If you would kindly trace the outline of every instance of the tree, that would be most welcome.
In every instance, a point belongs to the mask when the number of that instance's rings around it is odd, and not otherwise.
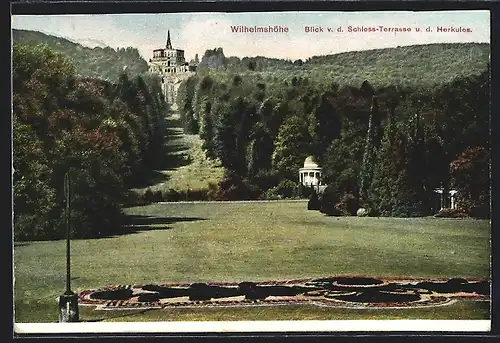
[[[450,165],[450,172],[452,179],[452,184],[458,191],[458,198],[460,207],[472,216],[487,218],[490,216],[490,152],[483,147],[477,146],[464,150]]]
[[[76,77],[70,63],[60,55],[54,53],[45,47],[31,47],[15,46],[13,53],[14,98],[13,105],[14,167],[15,239],[57,239],[65,235],[62,219],[64,198],[62,180],[68,171],[72,173],[73,189],[73,231],[75,237],[102,237],[119,228],[121,213],[121,203],[126,186],[125,181],[133,172],[137,172],[138,161],[144,161],[153,145],[153,136],[164,108],[157,100],[160,94],[153,94],[147,84],[140,77],[130,81],[127,75],[123,75],[117,86],[102,80]]]
[[[200,116],[200,121],[201,119],[200,125],[199,136],[203,141],[202,148],[206,150],[207,156],[211,157],[215,156],[213,149],[214,130],[213,123],[212,103],[206,98],[205,98],[201,107],[202,108],[202,112]]]
[[[318,106],[313,110],[310,126],[311,137],[313,138],[314,150],[321,154],[328,148],[333,140],[340,134],[341,128],[341,120],[338,113],[330,101],[331,94],[327,93],[323,93],[321,97]]]
[[[256,62],[251,60],[251,61],[248,62],[248,68],[250,71],[254,71],[256,68]]]
[[[419,185],[414,182],[414,176],[409,166],[411,158],[409,158],[412,142],[404,132],[394,132],[393,135],[388,135],[389,130],[384,136],[382,142],[374,167],[372,184],[367,192],[370,206],[383,216],[393,216],[400,217],[417,216],[426,214],[428,210],[427,205],[423,199],[419,189]]]
[[[236,149],[237,133],[235,130],[235,126],[237,118],[235,110],[234,112],[229,104],[230,103],[219,103],[216,109],[216,117],[214,141],[214,148],[216,156],[221,162],[226,169],[232,172],[237,172],[241,171],[241,157]]]
[[[361,87],[361,92],[362,96],[370,100],[371,106],[368,128],[360,176],[360,195],[364,200],[367,196],[367,190],[372,180],[374,159],[376,155],[376,150],[378,147],[377,136],[378,138],[379,125],[380,121],[378,109],[378,103],[374,88],[366,81],[364,81]]]
[[[299,116],[292,116],[285,120],[279,131],[278,135],[275,142],[275,149],[272,158],[272,163],[274,168],[290,179],[295,179],[298,170],[307,156],[311,153],[311,140],[305,123]]]

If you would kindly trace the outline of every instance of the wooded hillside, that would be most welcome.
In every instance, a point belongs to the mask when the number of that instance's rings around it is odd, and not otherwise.
[[[90,48],[86,47],[63,38],[47,35],[37,31],[19,30],[13,30],[13,43],[33,46],[40,44],[45,44],[55,52],[59,52],[71,60],[75,68],[76,76],[99,78],[114,82],[118,81],[120,75],[126,66],[129,75],[137,75],[146,72],[148,69],[147,63],[140,55],[137,49],[131,47],[114,49],[110,47],[100,48],[102,47]]]

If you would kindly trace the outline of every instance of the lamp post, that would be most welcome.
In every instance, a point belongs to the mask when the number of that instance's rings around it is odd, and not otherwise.
[[[75,293],[71,291],[70,257],[70,238],[71,232],[70,228],[71,220],[71,184],[70,173],[69,171],[65,174],[64,181],[64,190],[66,210],[65,212],[66,226],[66,290],[63,295],[59,297],[59,322],[75,322],[79,320],[78,301],[78,297]]]

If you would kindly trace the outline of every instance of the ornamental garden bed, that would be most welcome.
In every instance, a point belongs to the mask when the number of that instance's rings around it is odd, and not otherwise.
[[[95,306],[100,309],[118,309],[217,306],[267,306],[308,303],[320,306],[345,307],[390,308],[431,306],[451,303],[456,298],[482,301],[489,300],[489,281],[473,279],[451,279],[429,280],[406,278],[372,278],[360,276],[335,276],[327,278],[315,279],[282,280],[258,282],[224,283],[173,283],[138,285],[117,285],[94,290],[86,290],[79,293],[79,301],[81,305]]]

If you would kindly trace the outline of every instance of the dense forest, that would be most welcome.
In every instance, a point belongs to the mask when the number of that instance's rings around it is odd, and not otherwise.
[[[72,229],[75,237],[100,237],[112,234],[119,229],[121,217],[121,207],[127,196],[127,189],[148,170],[164,140],[164,120],[167,107],[161,92],[159,80],[151,75],[131,76],[124,72],[114,84],[103,79],[79,77],[71,60],[43,45],[14,45],[13,49],[13,157],[14,236],[15,240],[54,239],[64,237],[64,193],[63,182],[65,174],[69,171],[72,181]]]
[[[140,55],[137,49],[131,47],[114,49],[110,47],[100,48],[102,47],[88,48],[63,38],[47,35],[37,31],[19,30],[12,30],[12,39],[13,43],[34,46],[40,44],[45,44],[53,50],[61,53],[71,60],[75,67],[75,72],[77,76],[86,77],[99,78],[114,82],[118,81],[121,74],[125,67],[131,75],[136,75],[147,71],[148,67],[147,63]]]
[[[297,172],[307,156],[313,155],[324,169],[324,180],[329,186],[322,197],[328,200],[324,213],[351,213],[361,206],[366,206],[373,215],[412,216],[431,214],[436,211],[434,188],[442,186],[447,190],[453,187],[459,191],[460,210],[472,216],[487,217],[489,213],[489,64],[488,45],[474,44],[443,44],[377,50],[312,58],[304,64],[292,63],[293,69],[259,68],[258,59],[248,68],[235,67],[237,61],[233,57],[232,68],[221,48],[207,51],[200,64],[209,59],[214,68],[204,68],[181,85],[177,101],[186,132],[199,134],[209,156],[219,159],[227,171],[225,179],[221,181],[213,197],[223,200],[287,197],[298,194]],[[333,64],[345,62],[336,77],[332,76]],[[308,73],[303,70],[306,64],[318,65],[318,71],[311,66]],[[476,58],[464,64],[463,59],[470,56],[470,50]],[[397,63],[388,56],[398,56],[402,59]],[[224,63],[216,63],[213,56],[218,56]],[[358,77],[348,75],[355,69]]]
[[[313,155],[323,168],[323,182],[328,185],[316,207],[326,214],[354,214],[359,207],[365,207],[371,215],[412,216],[432,214],[437,211],[433,189],[441,186],[459,190],[459,212],[476,217],[489,217],[490,177],[489,105],[490,95],[489,44],[436,44],[346,53],[294,61],[257,57],[225,57],[222,48],[207,50],[200,62],[198,72],[180,85],[177,101],[180,117],[186,133],[200,134],[206,155],[221,162],[227,173],[220,183],[209,187],[207,198],[215,200],[273,199],[297,197],[319,197],[314,191],[299,187],[297,172],[307,156]],[[135,49],[87,48],[69,41],[35,32],[14,30],[13,62],[14,234],[16,240],[55,239],[65,236],[63,176],[69,171],[73,182],[73,230],[75,237],[103,237],[119,231],[123,203],[130,200],[128,190],[148,175],[165,139],[165,117],[169,108],[161,94],[160,79],[145,72],[148,66]]]

